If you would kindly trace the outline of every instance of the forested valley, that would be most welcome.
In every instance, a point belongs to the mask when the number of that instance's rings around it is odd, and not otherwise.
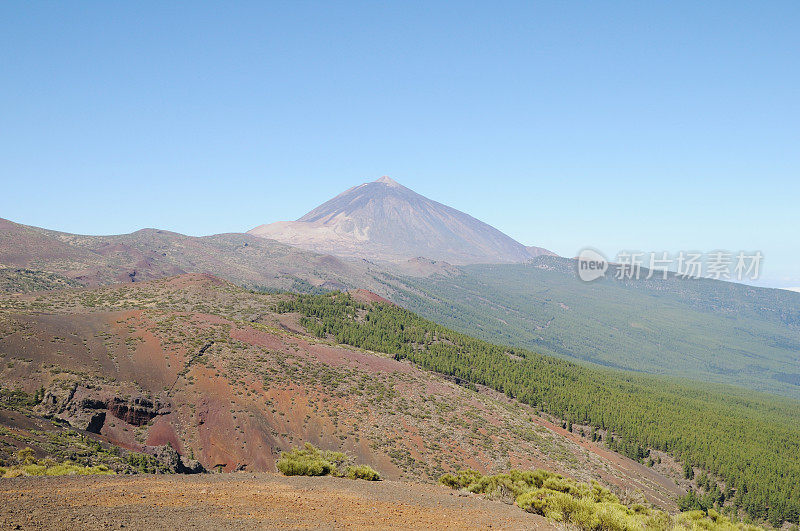
[[[698,467],[722,480],[722,487],[709,484],[706,496],[692,493],[680,502],[687,508],[707,508],[712,504],[729,511],[742,510],[752,518],[780,526],[784,521],[799,523],[800,509],[800,403],[791,399],[765,395],[733,387],[658,377],[608,369],[591,368],[525,350],[496,345],[447,329],[390,303],[360,303],[344,292],[321,295],[290,295],[277,303],[277,312],[299,312],[302,325],[319,338],[333,337],[338,342],[406,359],[426,369],[457,378],[467,384],[487,386],[569,423],[587,424],[607,432],[606,443],[611,448],[641,460],[651,448],[669,453],[689,467]]]

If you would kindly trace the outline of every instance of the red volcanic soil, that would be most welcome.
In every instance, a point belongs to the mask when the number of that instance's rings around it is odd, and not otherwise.
[[[122,282],[141,282],[189,272],[213,272],[240,285],[263,286],[279,289],[290,289],[298,280],[327,289],[343,290],[355,283],[367,287],[381,289],[368,272],[369,266],[307,251],[251,235],[233,233],[199,237],[193,237],[162,230],[144,229],[129,234],[102,236],[92,236],[63,233],[19,224],[0,218],[0,263],[3,267],[28,269],[33,274],[45,272],[89,287]]]
[[[124,528],[137,530],[166,529],[391,529],[558,529],[543,517],[527,513],[517,507],[471,495],[462,495],[445,487],[392,481],[370,482],[327,477],[286,477],[269,474],[234,473],[193,476],[128,476],[40,477],[5,479],[0,483],[0,527],[10,529],[95,529]]]
[[[385,304],[394,305],[392,302],[368,290],[362,289],[350,290],[349,293],[354,300],[365,303],[381,303]]]
[[[597,479],[622,491],[640,489],[652,501],[669,509],[680,488],[650,469],[548,423],[533,410],[488,389],[474,392],[404,361],[308,337],[290,314],[272,314],[275,297],[246,292],[208,275],[194,274],[172,279],[88,290],[0,298],[0,346],[0,377],[7,387],[20,387],[31,393],[43,385],[56,404],[45,412],[76,423],[86,421],[85,404],[106,404],[105,421],[94,427],[107,440],[124,447],[137,450],[169,443],[173,448],[200,461],[207,469],[273,471],[280,452],[308,441],[325,449],[343,450],[358,461],[375,467],[385,478],[432,482],[445,472],[467,467],[494,474],[510,467],[550,469],[582,481]],[[373,301],[381,298],[361,289],[357,294]],[[142,409],[137,403],[153,404]]]

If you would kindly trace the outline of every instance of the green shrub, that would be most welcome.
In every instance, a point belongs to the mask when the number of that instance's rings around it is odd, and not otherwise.
[[[519,507],[529,512],[544,515],[547,504],[547,499],[552,491],[548,491],[540,488],[523,493],[517,498],[516,503]]]
[[[282,452],[276,466],[281,473],[288,476],[300,475],[311,476],[321,476],[330,475],[340,477],[345,476],[351,479],[364,479],[372,481],[380,480],[380,474],[370,467],[365,465],[349,465],[349,459],[344,453],[332,451],[320,450],[308,442],[301,448],[295,448],[287,452]]]
[[[501,498],[513,494],[517,506],[527,511],[586,530],[620,531],[650,529],[663,530],[719,530],[758,529],[752,526],[735,523],[712,509],[707,514],[703,511],[691,511],[672,516],[665,512],[649,508],[640,503],[624,506],[612,492],[595,481],[588,483],[580,483],[557,474],[541,470],[531,471],[512,470],[506,473],[484,476],[473,470],[462,470],[454,474],[449,472],[440,478],[440,483],[455,489],[465,489],[471,492],[484,494],[491,498]]]
[[[379,481],[381,478],[380,474],[368,465],[358,465],[354,466],[347,466],[346,477],[350,479],[360,479],[370,481]]]
[[[445,485],[454,489],[460,489],[468,487],[471,484],[481,479],[482,475],[477,471],[464,469],[457,472],[456,474],[448,473],[444,475],[440,478],[440,483]]]
[[[455,489],[465,489],[471,492],[495,497],[505,492],[511,493],[515,498],[521,494],[533,488],[540,488],[549,478],[561,478],[561,476],[543,470],[529,471],[512,470],[507,473],[499,474],[492,476],[485,476],[474,470],[461,470],[454,474],[450,473],[443,475],[440,479],[440,483]]]
[[[32,448],[25,448],[17,453],[20,464],[9,467],[0,468],[0,477],[6,478],[10,478],[22,476],[52,476],[75,475],[105,475],[116,474],[113,470],[109,469],[106,465],[90,466],[85,466],[66,461],[62,463],[58,463],[51,459],[36,460]]]
[[[295,448],[288,452],[282,452],[281,456],[276,465],[279,471],[286,475],[303,475],[310,476],[339,475],[339,466],[346,462],[346,456],[341,452],[324,451],[320,450],[307,442],[303,448]]]
[[[322,459],[309,456],[296,456],[284,456],[279,459],[277,463],[278,470],[285,475],[289,476],[298,475],[313,476],[336,475],[336,467],[329,462]]]
[[[27,448],[22,449],[17,452],[17,456],[20,464],[32,464],[36,463],[36,460],[34,452],[30,447],[25,447]]]

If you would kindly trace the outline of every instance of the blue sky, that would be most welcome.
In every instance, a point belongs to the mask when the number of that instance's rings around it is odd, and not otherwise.
[[[569,256],[588,244],[613,255],[620,249],[665,250],[763,250],[766,283],[777,286],[800,286],[800,30],[800,2],[475,2],[310,2],[235,3],[153,2],[107,3],[3,2],[0,6],[0,217],[48,228],[91,234],[128,232],[148,226],[197,235],[246,230],[264,222],[293,219],[352,185],[387,175],[420,193],[476,216],[526,244],[543,246]]]

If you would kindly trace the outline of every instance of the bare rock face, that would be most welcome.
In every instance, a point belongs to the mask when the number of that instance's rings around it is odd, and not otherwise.
[[[47,417],[55,417],[68,422],[72,426],[78,429],[95,433],[99,433],[105,422],[107,409],[105,400],[92,396],[84,386],[73,385],[67,388],[60,386],[54,386],[47,390],[41,402],[37,407],[37,412]]]
[[[160,415],[170,414],[170,406],[144,396],[126,397],[117,396],[110,390],[102,390],[94,387],[76,384],[66,387],[55,385],[45,392],[44,398],[37,407],[37,412],[47,417],[54,417],[65,421],[75,428],[92,433],[100,434],[109,417],[114,417],[132,426],[144,426]],[[188,474],[205,472],[205,468],[199,461],[181,455],[169,444],[158,446],[144,446],[137,448],[142,452],[152,455],[170,472]]]
[[[56,417],[66,421],[75,428],[99,434],[109,414],[134,426],[140,426],[146,424],[157,416],[169,413],[169,406],[145,397],[122,398],[114,395],[110,392],[75,384],[67,388],[59,386],[54,386],[47,390],[42,401],[37,407],[39,413],[49,417]]]
[[[132,425],[139,426],[146,424],[155,417],[169,412],[168,408],[164,407],[159,403],[143,397],[138,397],[126,400],[117,397],[115,397],[106,405],[111,415]]]
[[[535,256],[529,249],[535,249],[535,253],[550,252],[537,248],[528,248],[491,226],[455,209],[429,199],[401,185],[388,177],[354,187],[318,207],[294,222],[279,222],[254,228],[248,233],[310,250],[337,255],[381,260],[402,261],[417,257],[446,261],[453,264],[525,262]]]
[[[199,461],[182,456],[170,445],[164,445],[155,447],[148,447],[144,450],[153,456],[169,470],[175,473],[184,474],[193,474],[205,472],[205,469]]]

